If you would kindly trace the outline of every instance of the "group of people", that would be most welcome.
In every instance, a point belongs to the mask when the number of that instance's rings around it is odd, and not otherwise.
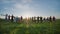
[[[44,18],[40,16],[41,17],[37,16],[39,17],[31,17],[30,21],[31,19],[33,23],[34,22],[41,22],[42,23],[44,21],[50,21],[51,22],[56,20],[55,16],[51,17],[52,16],[45,18]],[[7,20],[9,20],[13,22],[13,21],[16,22],[21,22],[23,19],[22,15],[21,17],[14,17],[13,15],[11,16],[7,14],[5,16],[6,21]]]
[[[56,20],[55,16],[51,17],[52,16],[45,18],[41,17],[37,16],[39,17],[32,17],[32,22],[41,22],[42,24],[43,21],[47,21],[51,22]]]
[[[5,18],[6,20],[14,22],[22,21],[23,17],[21,15],[20,19],[19,17],[12,16],[14,15],[11,16],[7,14],[6,13]]]
[[[13,21],[14,17],[13,15],[11,16],[7,14],[6,13],[5,18],[6,20],[10,20]]]

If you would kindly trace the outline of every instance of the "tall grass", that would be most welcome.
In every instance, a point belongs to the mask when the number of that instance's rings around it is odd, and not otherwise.
[[[0,34],[60,34],[60,19],[58,20],[55,21],[57,22],[49,22],[37,23],[33,23],[29,21],[28,23],[30,24],[24,24],[27,22],[24,22],[20,23],[18,22],[14,23],[16,22],[11,22],[4,20],[0,19]]]

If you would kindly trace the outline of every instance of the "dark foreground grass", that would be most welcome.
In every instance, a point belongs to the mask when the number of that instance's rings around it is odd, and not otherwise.
[[[18,23],[12,22],[8,22],[4,20],[1,20],[0,18],[0,34],[60,34],[60,20],[59,19],[55,21],[57,22],[48,22],[38,23],[40,24],[29,22],[29,24],[25,24],[26,22],[19,23],[17,22]]]

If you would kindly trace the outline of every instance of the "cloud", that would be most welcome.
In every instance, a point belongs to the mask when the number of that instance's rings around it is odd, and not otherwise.
[[[23,3],[28,3],[32,2],[32,0],[22,0]]]
[[[10,8],[8,10],[12,8],[14,8],[13,10],[14,12],[16,8],[16,10],[19,9],[17,10],[28,11],[33,11],[31,9],[33,8],[29,7],[29,3],[33,2],[31,1],[33,0],[0,0],[2,3],[5,3],[3,4],[7,6],[7,7],[4,6],[5,9],[8,8]],[[8,4],[7,5],[7,3],[8,3]],[[11,6],[10,7],[10,5],[11,5]]]
[[[29,4],[24,5],[22,4],[16,3],[15,5],[14,3],[14,8],[23,10],[24,11],[30,11],[34,9],[35,8],[31,8],[29,5]]]
[[[15,5],[14,3],[14,7],[16,10],[14,11],[18,12],[22,12],[18,14],[22,14],[20,15],[25,16],[32,15],[34,11],[33,9],[35,8],[32,8],[28,5],[30,4],[25,4],[25,5],[21,3],[16,3]]]
[[[32,2],[32,0],[0,0],[0,2],[8,3],[11,2],[17,2],[28,3]]]

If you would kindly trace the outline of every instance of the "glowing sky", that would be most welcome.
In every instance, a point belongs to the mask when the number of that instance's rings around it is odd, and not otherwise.
[[[0,14],[8,14],[12,15],[13,14],[15,16],[21,16],[26,17],[24,16],[28,17],[29,15],[29,17],[34,16],[46,16],[44,17],[51,16],[57,16],[55,17],[60,18],[60,0],[0,0]]]

